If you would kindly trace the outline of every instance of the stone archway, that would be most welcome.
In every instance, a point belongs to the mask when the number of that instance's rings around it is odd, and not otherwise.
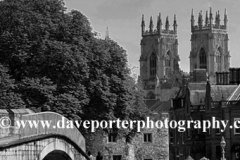
[[[60,140],[55,140],[44,147],[44,148],[40,153],[37,159],[36,160],[56,160],[75,160],[74,154],[71,149],[68,145],[68,144],[63,142]],[[53,158],[54,156],[54,159]]]

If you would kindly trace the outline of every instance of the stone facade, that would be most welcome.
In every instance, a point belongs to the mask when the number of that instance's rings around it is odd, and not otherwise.
[[[228,72],[230,64],[230,54],[228,48],[228,40],[227,23],[227,15],[225,10],[224,19],[224,24],[220,26],[220,16],[219,12],[216,14],[215,23],[213,21],[212,9],[210,7],[210,12],[209,16],[207,11],[206,13],[205,24],[203,24],[203,16],[201,11],[199,14],[198,21],[198,25],[195,25],[195,21],[193,12],[191,18],[191,26],[192,30],[191,41],[190,64],[190,74],[193,74],[194,69],[206,69],[210,80],[211,84],[216,84],[216,72]]]
[[[166,128],[156,129],[158,128],[145,128],[135,135],[130,143],[126,143],[126,139],[124,138],[117,138],[117,142],[109,142],[108,136],[109,135],[101,130],[99,130],[85,138],[89,139],[87,141],[87,150],[91,151],[94,157],[95,156],[96,158],[97,152],[101,152],[104,158],[104,160],[113,160],[115,155],[116,156],[121,156],[121,160],[142,160],[146,159],[157,160],[165,160],[169,159],[169,152],[168,133],[168,129]],[[144,134],[150,134],[151,136],[151,140],[147,143],[144,139]]]
[[[150,21],[149,30],[145,30],[145,22],[143,16],[142,23],[142,34],[141,45],[140,68],[140,75],[143,85],[144,90],[148,93],[149,92],[154,93],[156,97],[158,97],[161,84],[165,82],[170,75],[174,72],[179,70],[178,62],[180,61],[178,53],[178,48],[177,27],[176,16],[174,16],[173,30],[169,30],[169,21],[167,16],[166,21],[165,27],[163,30],[161,16],[160,14],[158,17],[157,25],[156,29],[153,29],[153,22],[151,17]]]

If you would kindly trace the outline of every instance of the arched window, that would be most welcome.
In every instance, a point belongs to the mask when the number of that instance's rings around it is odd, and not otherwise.
[[[201,48],[199,56],[200,62],[200,68],[203,69],[207,69],[207,58],[205,50],[202,48]]]
[[[156,74],[156,60],[157,58],[155,54],[153,52],[150,57],[150,76],[155,76]]]
[[[166,56],[165,59],[165,71],[166,75],[170,74],[171,72],[171,55],[170,51],[168,51]]]
[[[170,55],[170,51],[168,51],[165,59],[165,67],[170,67],[171,66]]]
[[[223,71],[221,70],[222,58],[222,49],[219,47],[216,54],[216,59],[217,67],[217,71],[219,72]]]

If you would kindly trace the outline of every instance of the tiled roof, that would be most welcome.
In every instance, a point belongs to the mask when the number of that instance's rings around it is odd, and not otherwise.
[[[228,101],[232,101],[239,100],[240,96],[240,86],[239,84],[237,88],[236,86],[236,88],[232,93],[227,99]]]
[[[160,100],[157,99],[147,99],[146,101],[145,99],[145,104],[150,108],[152,106],[158,101]]]
[[[199,105],[202,100],[202,103],[204,103],[205,99],[205,90],[190,90],[190,100],[192,105]]]
[[[171,106],[171,100],[170,99],[167,101],[160,101],[160,100],[157,102],[151,107],[150,108],[151,111],[154,111],[159,113],[160,112],[168,112]]]
[[[225,101],[234,91],[237,87],[237,85],[211,85],[211,92],[212,100],[214,101],[218,101],[222,100],[222,95]]]
[[[205,90],[206,88],[206,83],[189,83],[188,87],[189,87],[190,90]]]

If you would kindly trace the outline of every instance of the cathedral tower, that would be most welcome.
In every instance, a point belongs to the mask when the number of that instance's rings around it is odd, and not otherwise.
[[[214,20],[212,12],[212,8],[210,8],[210,13],[206,12],[205,23],[203,23],[203,15],[202,11],[199,13],[196,26],[194,17],[193,10],[191,16],[191,33],[192,31],[191,40],[190,65],[190,75],[193,75],[193,69],[206,69],[209,79],[211,84],[216,84],[216,72],[228,72],[230,64],[230,56],[228,48],[227,18],[226,8],[224,14],[223,21],[223,25],[220,24],[221,19],[219,11],[216,12],[215,21]]]
[[[169,76],[175,72],[173,71],[179,70],[178,62],[180,61],[178,53],[177,25],[176,17],[174,14],[173,29],[174,30],[170,30],[170,25],[168,17],[166,17],[165,27],[163,25],[161,17],[160,13],[157,19],[157,23],[156,28],[154,28],[152,16],[150,19],[149,30],[145,30],[145,23],[144,16],[142,16],[141,30],[142,34],[141,45],[140,68],[140,74],[141,80],[144,90],[148,93],[147,97],[151,98],[155,98],[159,96],[157,90],[159,90],[162,83],[166,81]]]

